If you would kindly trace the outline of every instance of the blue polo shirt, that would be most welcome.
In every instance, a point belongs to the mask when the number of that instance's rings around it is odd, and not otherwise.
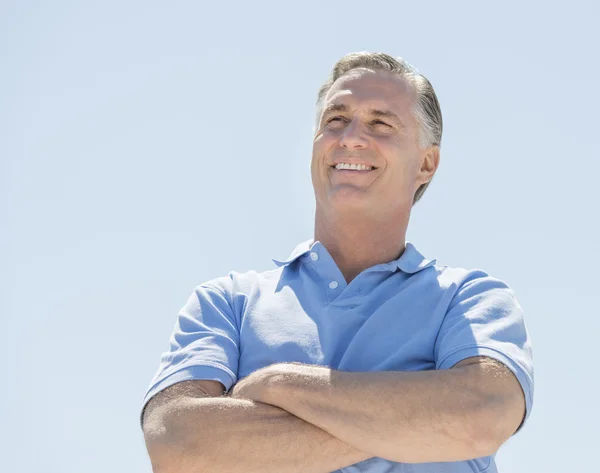
[[[434,370],[449,369],[463,359],[475,356],[487,356],[502,362],[517,376],[525,395],[527,418],[531,412],[533,393],[533,371],[531,343],[523,318],[522,308],[506,283],[482,271],[436,265],[436,260],[428,260],[408,241],[401,257],[392,262],[376,265],[363,271],[348,284],[327,249],[319,241],[309,240],[298,245],[285,261],[273,260],[278,268],[269,271],[240,273],[233,271],[227,276],[207,281],[196,288],[177,317],[168,350],[162,354],[159,367],[143,400],[143,406],[160,391],[178,382],[189,380],[218,380],[228,390],[240,379],[263,367],[280,362],[298,362],[354,372]],[[376,457],[339,470],[344,473],[368,472],[373,473],[450,473],[497,472],[493,456],[460,462],[401,464]]]

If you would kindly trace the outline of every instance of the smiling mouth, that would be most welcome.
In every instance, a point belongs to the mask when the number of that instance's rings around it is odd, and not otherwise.
[[[363,174],[371,172],[377,170],[377,168],[373,167],[370,169],[365,170],[361,169],[362,170],[354,169],[337,169],[336,166],[330,166],[330,167],[333,171],[350,173]]]

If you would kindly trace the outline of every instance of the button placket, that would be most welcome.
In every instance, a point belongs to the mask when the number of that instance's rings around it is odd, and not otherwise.
[[[306,256],[306,261],[313,263],[313,267],[317,272],[321,278],[322,283],[326,285],[325,290],[326,296],[329,300],[330,303],[338,298],[345,288],[346,284],[340,271],[335,262],[325,248],[320,248],[318,252],[312,249]]]

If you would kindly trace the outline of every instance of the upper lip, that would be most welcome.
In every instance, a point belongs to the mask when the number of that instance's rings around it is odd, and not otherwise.
[[[341,158],[336,160],[335,160],[331,167],[335,167],[338,164],[342,163],[359,165],[360,164],[368,166],[373,168],[376,169],[376,166],[373,165],[360,160],[348,158]]]

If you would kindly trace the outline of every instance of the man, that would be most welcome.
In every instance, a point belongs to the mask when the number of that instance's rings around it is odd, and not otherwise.
[[[311,169],[316,202],[314,238],[298,245],[286,261],[274,260],[279,268],[264,272],[231,273],[199,285],[179,315],[169,347],[144,399],[143,430],[154,472],[260,472],[321,473],[332,472],[497,472],[493,456],[500,446],[522,426],[532,407],[533,379],[531,345],[518,302],[509,286],[482,271],[441,266],[423,257],[405,237],[412,206],[419,200],[439,166],[442,125],[440,107],[430,82],[403,60],[379,53],[353,53],[340,60],[319,92]]]

